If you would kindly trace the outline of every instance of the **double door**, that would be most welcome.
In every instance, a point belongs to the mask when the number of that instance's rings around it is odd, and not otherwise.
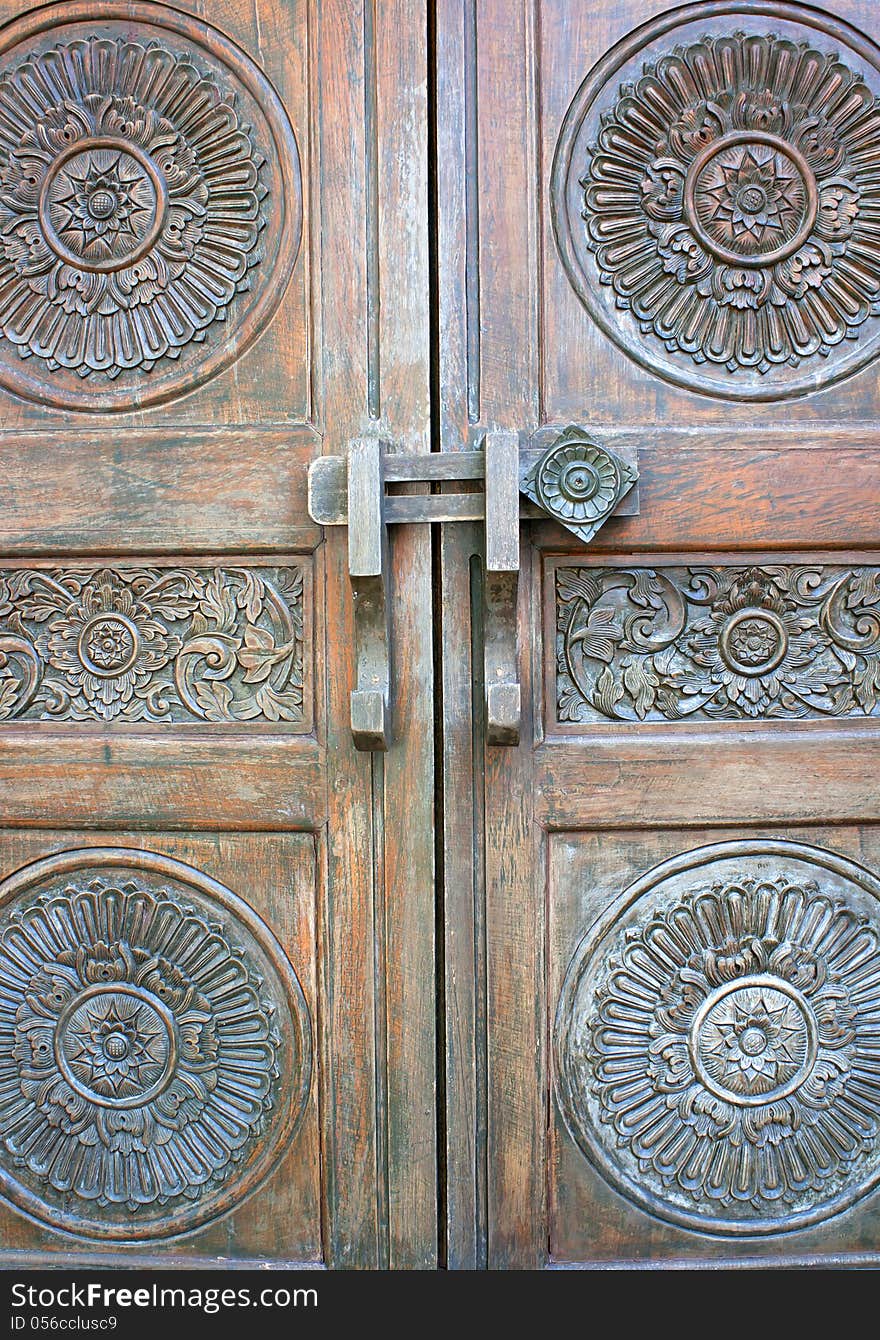
[[[880,692],[876,354],[880,343],[880,32],[868,5],[836,0],[832,12],[778,0],[707,0],[670,11],[661,4],[254,0],[253,5],[70,0],[38,7],[4,3],[0,33],[0,390],[5,471],[0,514],[0,1239],[6,1262],[279,1263],[397,1268],[875,1259],[880,1169],[880,848],[876,770]]]

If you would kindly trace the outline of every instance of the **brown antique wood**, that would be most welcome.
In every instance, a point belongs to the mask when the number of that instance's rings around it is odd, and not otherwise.
[[[383,760],[354,752],[349,730],[351,610],[344,534],[322,532],[307,515],[306,472],[316,454],[343,452],[353,438],[380,431],[411,454],[428,449],[427,17],[421,4],[203,3],[96,0],[41,6],[1,4],[0,402],[5,460],[0,549],[0,749],[2,764],[0,987],[4,1002],[1,1254],[4,1263],[82,1262],[431,1266],[436,1258],[431,551],[426,533],[403,534],[393,553],[395,656],[411,670],[396,705],[396,744]]]
[[[440,431],[445,452],[473,449],[485,431],[581,428],[595,444],[637,449],[639,512],[612,517],[586,548],[549,521],[522,527],[519,592],[520,746],[487,745],[482,678],[482,534],[477,526],[446,525],[442,545],[448,1251],[450,1265],[510,1267],[777,1262],[876,1262],[878,1117],[872,1050],[877,879],[878,547],[876,186],[870,166],[880,134],[880,30],[873,5],[840,0],[816,10],[775,0],[709,1],[670,11],[663,2],[440,3],[437,10]],[[836,952],[862,935],[861,959]]]
[[[877,767],[880,709],[880,533],[877,502],[880,324],[880,23],[868,0],[706,0],[669,10],[663,0],[284,2],[81,0],[36,6],[0,0],[0,413],[7,466],[0,492],[0,1256],[4,1264],[143,1263],[475,1268],[877,1262],[880,1167],[880,856]]]

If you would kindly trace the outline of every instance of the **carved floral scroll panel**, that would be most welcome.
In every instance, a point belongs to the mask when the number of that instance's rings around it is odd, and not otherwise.
[[[760,565],[604,568],[566,565],[555,568],[556,656],[556,719],[563,724],[608,721],[771,720],[819,717],[863,717],[880,715],[880,568],[814,564],[764,564]]]
[[[233,567],[109,567],[21,568],[0,570],[0,721],[216,723],[259,722],[306,728],[309,722],[304,644],[309,617],[310,572],[306,563],[277,568]]]
[[[880,53],[861,33],[826,13],[783,2],[755,9],[732,0],[707,16],[700,5],[685,6],[634,31],[598,63],[575,95],[560,132],[552,189],[555,232],[563,263],[577,294],[605,331],[638,362],[674,382],[714,395],[767,400],[814,390],[862,366],[877,355],[880,305],[880,188],[873,167],[880,140]]]

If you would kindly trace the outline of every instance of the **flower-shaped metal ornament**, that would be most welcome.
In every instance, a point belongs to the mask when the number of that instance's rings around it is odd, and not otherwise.
[[[569,426],[528,471],[521,482],[521,491],[551,516],[585,542],[589,542],[637,481],[638,471],[611,451],[590,441],[579,428]]]

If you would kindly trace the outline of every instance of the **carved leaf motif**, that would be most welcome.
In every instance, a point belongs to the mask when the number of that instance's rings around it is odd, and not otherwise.
[[[0,715],[59,720],[216,721],[303,721],[303,573],[298,569],[17,569],[3,577],[4,611],[0,623]]]
[[[623,685],[633,700],[636,713],[639,719],[644,719],[656,700],[656,691],[660,684],[660,678],[654,671],[649,658],[630,658],[622,660],[623,677]]]
[[[624,691],[612,674],[610,668],[606,667],[599,676],[594,690],[593,699],[596,706],[603,715],[611,717],[616,715],[616,705],[624,695]]]
[[[228,685],[222,682],[207,682],[198,682],[195,686],[195,695],[206,719],[212,721],[223,721],[231,719],[232,691]]]
[[[873,714],[880,702],[880,658],[874,658],[862,668],[856,671],[852,679],[856,701],[867,715]]]
[[[619,720],[744,719],[875,714],[880,710],[880,569],[769,565],[758,567],[639,569],[558,568],[556,574],[557,614],[557,714],[561,722],[585,722],[605,718]]]
[[[5,666],[0,665],[0,719],[5,719],[12,715],[19,693],[19,685],[16,679],[11,676]]]

